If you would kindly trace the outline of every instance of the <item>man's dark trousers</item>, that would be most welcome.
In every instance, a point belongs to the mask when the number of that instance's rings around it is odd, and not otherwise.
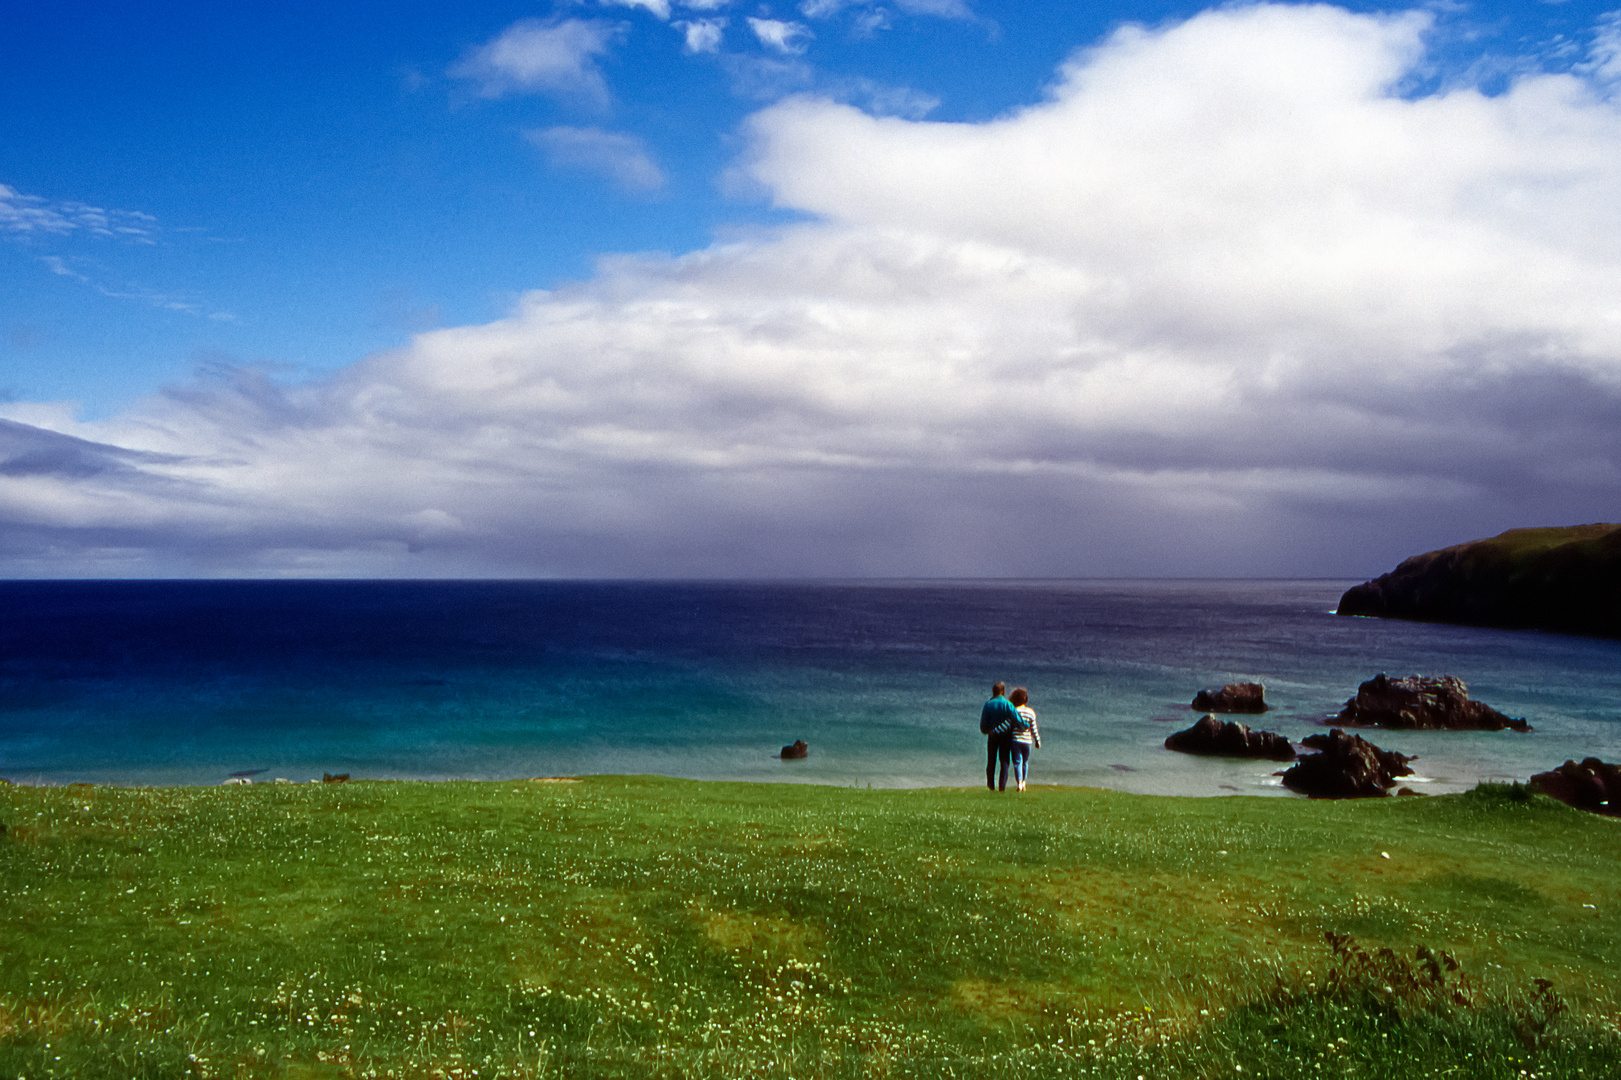
[[[987,745],[987,787],[993,790],[1005,790],[1012,753],[1012,734],[989,735]],[[1000,766],[999,785],[997,775],[998,762]]]

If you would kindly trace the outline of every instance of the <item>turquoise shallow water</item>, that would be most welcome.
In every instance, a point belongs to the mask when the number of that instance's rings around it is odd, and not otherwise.
[[[1381,746],[1417,756],[1418,790],[1462,790],[1484,779],[1521,779],[1575,756],[1621,760],[1621,641],[1336,617],[1331,610],[1349,581],[840,582],[836,583],[234,582],[0,582],[0,776],[19,782],[218,783],[236,773],[304,780],[332,771],[367,777],[475,778],[612,773],[881,786],[969,785],[983,780],[977,710],[995,678],[1029,687],[1045,738],[1032,763],[1032,780],[1163,794],[1283,794],[1272,764],[1192,758],[1163,750],[1164,736],[1197,718],[1187,706],[1196,690],[1240,679],[1264,681],[1275,709],[1259,723],[1297,740],[1315,731],[1372,674],[1457,674],[1479,699],[1536,725],[1535,733],[1363,733]],[[780,762],[775,751],[798,737],[812,746],[808,761]]]

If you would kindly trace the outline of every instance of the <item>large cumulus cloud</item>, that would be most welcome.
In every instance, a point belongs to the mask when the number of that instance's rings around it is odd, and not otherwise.
[[[88,426],[31,405],[0,410],[22,424],[77,437],[75,455],[117,466],[0,473],[0,505],[13,572],[183,568],[192,572],[684,574],[880,574],[1361,573],[1382,570],[1400,554],[1522,524],[1613,518],[1621,488],[1621,114],[1600,73],[1525,77],[1496,97],[1466,87],[1412,99],[1400,89],[1424,57],[1425,15],[1358,16],[1328,6],[1223,8],[1171,27],[1126,29],[1071,60],[1043,103],[991,122],[955,125],[875,116],[822,99],[792,98],[752,116],[736,180],[808,219],[680,257],[611,258],[589,282],[526,295],[505,320],[432,332],[320,382],[279,386],[254,371],[223,370],[114,421]]]

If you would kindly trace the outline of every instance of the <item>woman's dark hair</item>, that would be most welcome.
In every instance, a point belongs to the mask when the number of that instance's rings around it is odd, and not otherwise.
[[[1013,690],[1009,696],[1010,703],[1016,706],[1026,704],[1028,700],[1028,694],[1026,689],[1022,687],[1018,687]]]

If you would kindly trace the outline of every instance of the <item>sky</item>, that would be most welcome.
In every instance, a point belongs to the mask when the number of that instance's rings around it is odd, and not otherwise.
[[[241,4],[0,3],[0,577],[1372,577],[1409,555],[1518,527],[1621,520],[1621,12],[1613,1],[1369,4],[1005,3],[992,0],[578,0]]]

